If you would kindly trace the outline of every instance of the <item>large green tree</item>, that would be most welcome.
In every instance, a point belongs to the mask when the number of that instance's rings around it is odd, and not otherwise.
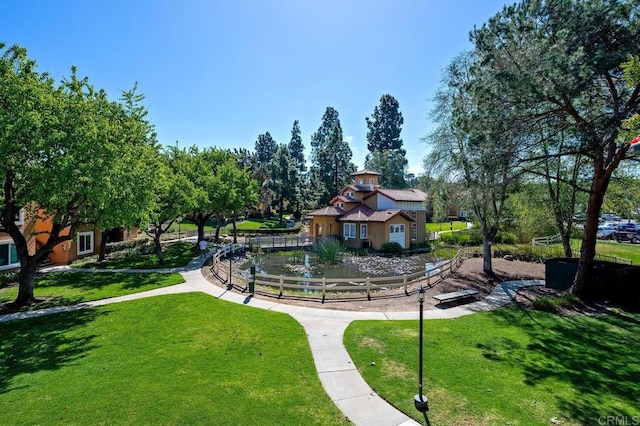
[[[7,48],[0,43],[0,147],[1,225],[14,241],[19,259],[21,270],[18,295],[14,303],[17,307],[35,303],[33,291],[37,265],[47,257],[56,245],[76,238],[76,232],[81,224],[107,224],[128,222],[127,217],[138,216],[137,207],[110,223],[114,209],[108,204],[129,201],[130,195],[114,196],[117,191],[142,192],[145,199],[147,189],[135,186],[149,183],[140,170],[145,170],[144,160],[154,151],[152,139],[146,130],[148,126],[141,114],[133,113],[130,105],[110,101],[103,90],[96,90],[86,78],[79,79],[73,67],[70,76],[58,85],[45,73],[38,72],[35,61],[29,58],[25,49],[18,46]],[[26,207],[28,216],[34,218],[39,215],[51,222],[52,228],[44,236],[44,243],[35,247],[35,251],[30,253],[28,241],[33,235],[24,235],[13,220],[21,208]],[[125,182],[130,183],[128,187],[116,187]],[[121,206],[126,210],[132,206]]]
[[[279,223],[281,227],[283,223],[283,216],[285,200],[294,205],[299,198],[299,176],[296,164],[290,154],[287,145],[281,144],[275,154],[271,162],[270,169],[270,185],[275,195],[275,202],[278,207]]]
[[[365,168],[374,170],[381,173],[380,180],[380,186],[391,188],[406,188],[406,183],[404,177],[408,162],[405,156],[406,152],[403,147],[403,141],[401,137],[402,126],[404,122],[402,114],[399,109],[399,102],[389,94],[384,94],[380,99],[379,105],[375,107],[371,117],[365,117],[368,129],[367,136],[367,147],[369,151],[365,163]]]
[[[613,173],[627,156],[629,145],[620,139],[620,128],[624,121],[639,111],[640,84],[627,85],[623,78],[622,65],[630,55],[636,56],[640,51],[640,23],[637,0],[526,0],[517,4],[506,7],[481,27],[474,30],[472,36],[478,61],[476,71],[493,77],[493,83],[487,87],[488,98],[499,99],[502,107],[512,110],[512,122],[522,129],[544,123],[546,130],[567,131],[576,136],[574,144],[567,144],[556,155],[572,156],[579,153],[589,159],[590,174],[585,227],[578,270],[571,291],[581,297],[589,297],[595,294],[592,270],[594,262],[598,221],[602,204]],[[540,157],[528,148],[539,142],[530,132],[517,154],[521,161],[538,161]]]
[[[351,175],[355,170],[355,165],[351,162],[352,152],[348,144],[344,139],[338,111],[331,107],[327,107],[323,115],[321,125],[311,138],[312,158],[311,175],[312,183],[318,204],[325,205],[345,185],[351,181]]]
[[[364,165],[365,169],[372,170],[381,173],[379,185],[385,188],[396,189],[402,189],[407,187],[407,183],[405,177],[407,166],[407,160],[401,153],[396,150],[387,150],[375,151],[367,155]]]
[[[491,245],[502,223],[509,194],[514,191],[521,173],[515,154],[517,150],[517,142],[514,136],[514,129],[508,125],[512,111],[501,108],[499,101],[487,95],[486,87],[491,83],[491,76],[471,71],[476,63],[473,55],[466,54],[458,56],[447,69],[443,80],[443,84],[436,96],[433,117],[437,127],[427,140],[431,143],[432,148],[426,163],[430,173],[435,173],[452,182],[462,182],[466,186],[483,238],[483,269],[486,274],[492,275]]]
[[[148,236],[152,238],[154,244],[159,265],[164,265],[164,256],[161,243],[162,235],[166,233],[176,221],[185,216],[193,209],[199,194],[193,183],[188,178],[181,167],[183,163],[181,156],[185,153],[176,147],[169,147],[163,153],[159,154],[153,185],[154,197],[153,207],[149,214],[149,226],[145,231]]]
[[[367,136],[367,147],[370,153],[378,151],[391,150],[396,151],[403,156],[407,153],[403,148],[403,141],[401,138],[401,132],[404,121],[402,114],[399,109],[399,103],[391,94],[384,94],[380,99],[379,105],[375,107],[371,117],[366,117],[366,121],[368,129]]]
[[[297,186],[295,190],[297,194],[294,200],[290,200],[293,202],[295,215],[299,218],[301,215],[301,205],[307,194],[309,181],[308,180],[306,161],[304,153],[304,146],[302,141],[301,132],[298,120],[295,120],[292,128],[290,141],[288,145],[288,151],[297,168]]]

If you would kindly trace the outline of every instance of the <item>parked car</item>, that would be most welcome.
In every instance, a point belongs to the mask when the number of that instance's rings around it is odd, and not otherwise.
[[[616,227],[616,231],[625,232],[635,232],[637,228],[635,223],[628,222],[624,222],[622,223],[618,223]]]
[[[629,241],[634,244],[640,242],[640,228],[634,228],[634,230],[624,231],[614,231],[613,237],[619,242],[625,241]]]
[[[613,239],[614,237],[613,235],[616,230],[615,226],[611,224],[605,224],[598,226],[597,235],[596,233],[596,238],[601,239]]]

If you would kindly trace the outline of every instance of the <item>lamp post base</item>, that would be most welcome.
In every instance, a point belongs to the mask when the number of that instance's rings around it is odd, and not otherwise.
[[[423,413],[428,411],[429,410],[428,403],[428,398],[424,395],[418,395],[416,394],[414,398],[414,403],[415,407],[418,411]]]

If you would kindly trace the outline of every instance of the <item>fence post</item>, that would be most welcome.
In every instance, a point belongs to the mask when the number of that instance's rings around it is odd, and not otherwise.
[[[407,276],[405,273],[403,276],[403,281],[405,294],[407,294],[408,296],[407,283]]]
[[[284,281],[283,275],[280,275],[279,280],[279,284],[280,292],[279,297],[281,297],[283,293],[283,279]]]
[[[370,277],[367,277],[366,288],[367,297],[369,301],[371,300],[370,289],[371,284],[371,280]]]
[[[322,297],[323,303],[325,299],[326,285],[326,277],[323,277],[322,280]]]

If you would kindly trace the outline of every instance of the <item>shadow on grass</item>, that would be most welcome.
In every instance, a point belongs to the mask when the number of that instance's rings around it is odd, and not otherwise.
[[[183,267],[200,254],[198,247],[192,242],[178,242],[167,245],[163,252],[165,261],[163,265],[159,265],[157,257],[155,253],[137,255],[129,257],[113,258],[100,262],[95,261],[85,262],[81,261],[73,265],[73,267],[95,269],[154,269]]]
[[[638,384],[640,380],[640,364],[637,360],[640,349],[640,323],[635,315],[606,314],[589,317],[585,316],[565,317],[549,314],[542,314],[514,308],[495,311],[501,326],[517,326],[529,334],[530,342],[524,346],[509,340],[495,340],[489,345],[478,345],[488,359],[512,364],[524,369],[525,383],[531,385],[540,384],[548,380],[567,383],[576,393],[568,398],[559,395],[559,407],[571,418],[583,424],[593,424],[602,416],[638,416],[640,412],[624,412],[620,406],[634,407],[637,403]]]
[[[99,315],[104,315],[106,310],[85,309],[76,311],[23,320],[17,320],[0,324],[0,333],[2,337],[0,341],[0,395],[15,389],[13,385],[14,379],[21,375],[34,373],[44,370],[56,370],[81,358],[90,350],[96,347],[93,341],[95,336],[86,333],[82,329]]]
[[[167,274],[161,273],[136,274],[120,273],[109,273],[61,272],[59,273],[50,273],[39,277],[36,283],[36,288],[45,288],[66,287],[83,290],[90,290],[101,289],[107,286],[111,286],[118,282],[121,289],[137,289],[166,278]]]

